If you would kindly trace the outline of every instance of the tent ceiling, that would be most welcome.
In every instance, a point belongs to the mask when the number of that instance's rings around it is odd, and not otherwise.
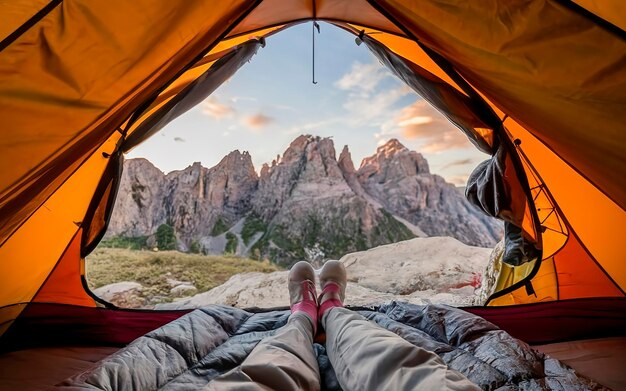
[[[5,222],[0,230],[1,242],[59,185],[52,185],[52,173],[68,176],[70,162],[85,158],[78,148],[92,151],[125,120],[133,109],[207,48],[215,45],[223,33],[237,36],[268,27],[313,18],[348,22],[401,35],[405,34],[384,15],[403,25],[405,30],[451,62],[460,74],[505,112],[514,118],[623,208],[626,204],[626,192],[620,182],[626,174],[624,119],[626,91],[625,41],[557,2],[541,0],[526,1],[452,2],[422,2],[346,0],[304,1],[264,0],[256,3],[241,1],[227,3],[207,1],[197,1],[184,4],[148,1],[120,2],[115,5],[76,0],[60,2],[2,51],[0,58],[0,117],[8,134],[0,142],[5,151],[0,157],[0,167],[11,167],[0,174],[0,219]],[[13,26],[41,6],[38,1],[22,6],[4,5]],[[594,8],[598,13],[610,8],[602,6]],[[19,201],[28,193],[29,202]]]
[[[381,14],[365,0],[296,0],[292,1],[278,0],[263,0],[250,14],[229,33],[229,37],[252,32],[266,27],[313,19],[354,23],[369,27],[377,30],[391,32],[396,34],[405,35],[402,31]]]

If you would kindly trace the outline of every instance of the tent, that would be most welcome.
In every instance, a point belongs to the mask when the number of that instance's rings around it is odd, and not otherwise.
[[[90,294],[84,280],[84,257],[95,247],[105,232],[121,172],[123,153],[159,130],[162,126],[213,91],[251,57],[266,37],[298,23],[314,20],[327,21],[355,35],[395,73],[458,126],[477,147],[494,155],[479,174],[474,198],[485,208],[521,228],[523,239],[541,252],[535,259],[518,266],[503,265],[496,289],[485,307],[472,310],[526,340],[562,340],[623,330],[626,305],[626,189],[623,183],[626,172],[626,10],[621,1],[563,0],[416,1],[396,0],[318,0],[146,1],[28,0],[0,4],[0,254],[0,343],[13,346],[35,345],[53,340],[126,342],[182,314],[178,312],[133,311],[117,309]]]

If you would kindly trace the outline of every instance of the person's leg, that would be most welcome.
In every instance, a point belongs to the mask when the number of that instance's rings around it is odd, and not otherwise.
[[[218,377],[208,384],[208,389],[213,390],[320,390],[320,375],[316,357],[312,346],[317,324],[317,307],[314,281],[315,277],[313,268],[307,263],[298,263],[291,269],[289,277],[289,289],[292,312],[287,324],[278,331],[274,336],[263,339],[253,350],[240,366]]]
[[[326,350],[342,388],[348,390],[376,390],[380,389],[415,390],[476,390],[480,389],[457,371],[449,369],[439,356],[432,352],[415,346],[393,333],[382,328],[358,314],[342,307],[345,294],[345,270],[341,263],[326,264],[320,274],[320,281],[323,289],[320,298],[320,315],[326,334]]]
[[[313,341],[313,328],[309,318],[300,313],[290,316],[288,323],[277,332],[274,336],[263,339],[253,350],[240,366],[218,377],[209,383],[208,390],[294,390],[298,389],[307,390],[320,390],[320,377],[316,357],[312,347]]]
[[[321,322],[326,330],[326,350],[342,388],[347,390],[358,389],[376,390],[380,389],[415,390],[481,390],[459,372],[449,369],[439,356],[434,353],[411,344],[395,334],[376,325],[357,313],[341,307],[335,307],[328,310]]]

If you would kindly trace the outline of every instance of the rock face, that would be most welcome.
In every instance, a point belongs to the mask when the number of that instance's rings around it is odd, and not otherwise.
[[[257,176],[252,163],[250,155],[246,152],[233,151],[222,159],[215,167],[207,169],[196,163],[184,170],[173,172],[167,175],[163,193],[162,204],[168,218],[164,221],[173,226],[181,239],[188,244],[194,239],[210,233],[219,221],[229,227],[240,219],[248,212],[251,197],[257,187]]]
[[[143,158],[126,161],[121,184],[107,236],[151,236],[162,223],[174,227],[180,249],[219,253],[227,252],[263,258],[286,265],[305,259],[315,263],[328,258],[339,258],[345,254],[415,237],[442,235],[454,237],[469,245],[492,246],[502,236],[502,227],[497,221],[484,215],[468,203],[456,189],[438,176],[430,174],[427,161],[417,152],[410,151],[394,139],[379,148],[374,155],[365,159],[357,171],[346,145],[337,159],[332,139],[301,135],[294,140],[284,153],[270,164],[264,164],[257,176],[248,152],[233,151],[212,168],[207,169],[196,163],[186,169],[165,175]]]
[[[502,235],[502,223],[482,213],[461,196],[455,186],[446,182],[442,177],[430,173],[427,161],[419,153],[409,150],[396,140],[392,140],[377,149],[376,154],[364,159],[357,173],[358,179],[365,191],[381,203],[386,210],[418,226],[429,236],[451,236],[467,244],[482,246],[493,246]]]
[[[482,273],[488,263],[491,250],[477,247],[467,246],[452,238],[434,237],[432,238],[417,238],[346,255],[341,260],[346,267],[349,281],[346,291],[346,304],[356,306],[378,304],[391,300],[405,301],[416,304],[438,303],[459,306],[466,306],[478,304]],[[287,287],[288,271],[268,273],[245,273],[234,275],[224,284],[206,292],[170,303],[157,305],[157,309],[172,309],[195,308],[210,304],[221,304],[241,307],[267,307],[287,306],[289,302]]]
[[[179,246],[186,250],[194,240],[211,234],[216,225],[232,225],[250,211],[250,200],[256,189],[258,180],[249,153],[234,151],[227,155],[215,167],[208,169],[197,163],[183,170],[164,174],[145,159],[133,159],[125,162],[120,188],[109,227],[106,236],[148,236],[153,234],[161,224],[169,224],[175,228],[179,242]]]
[[[266,233],[258,245],[262,252],[266,251],[272,260],[287,264],[292,260],[305,259],[320,261],[329,257],[339,257],[347,252],[369,248],[382,244],[414,237],[410,230],[378,205],[374,205],[354,191],[344,177],[344,172],[337,161],[332,140],[306,136],[301,136],[292,142],[280,161],[264,170],[259,180],[258,190],[252,201],[252,214],[269,223]],[[351,170],[344,162],[344,170]]]
[[[107,233],[121,236],[134,237],[148,235],[156,231],[159,224],[165,221],[165,213],[162,201],[162,191],[165,181],[165,174],[155,167],[147,159],[135,159],[125,162],[121,181],[112,217],[110,221]]]

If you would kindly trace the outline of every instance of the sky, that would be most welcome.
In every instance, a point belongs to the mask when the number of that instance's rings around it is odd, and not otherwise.
[[[332,138],[338,155],[344,145],[348,145],[357,170],[362,159],[375,153],[377,146],[395,137],[408,148],[420,152],[428,160],[431,172],[441,175],[449,182],[463,186],[473,167],[489,157],[473,147],[464,135],[433,108],[380,64],[364,45],[357,46],[354,36],[329,24],[321,23],[321,33],[315,36],[315,77],[317,84],[312,84],[312,23],[303,23],[268,37],[266,45],[232,77],[203,102],[169,124],[158,133],[128,153],[127,158],[144,157],[164,172],[183,169],[195,162],[211,168],[232,150],[248,151],[258,172],[263,163],[269,163],[284,151],[297,136],[305,134]]]

